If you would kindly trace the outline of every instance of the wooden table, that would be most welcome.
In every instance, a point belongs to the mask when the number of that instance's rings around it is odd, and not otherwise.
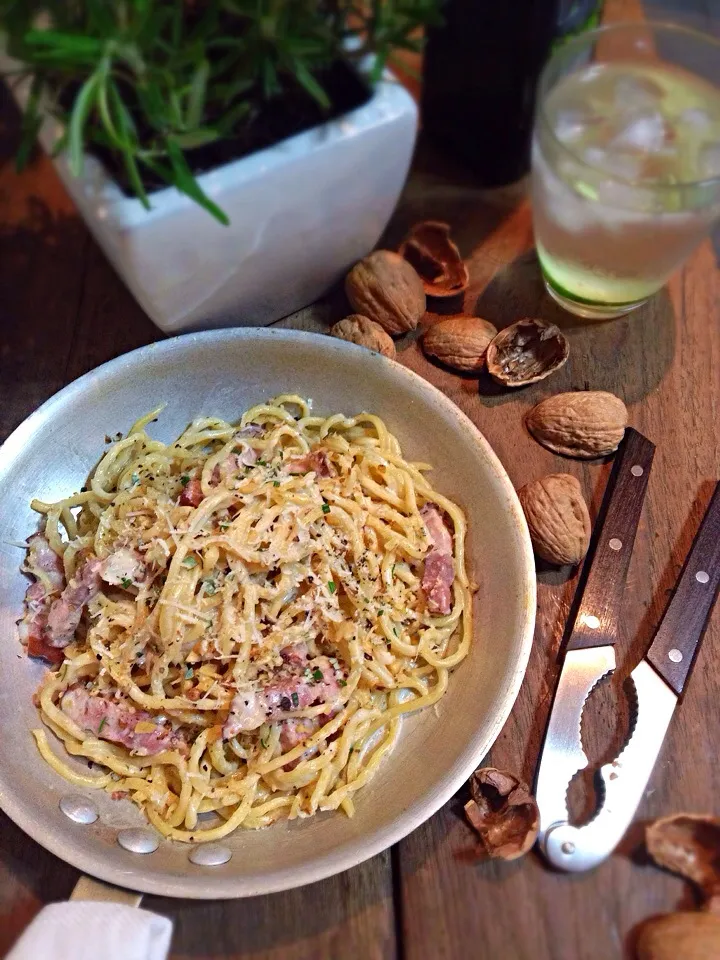
[[[560,312],[544,293],[533,254],[530,214],[520,188],[491,193],[480,190],[459,170],[421,143],[410,180],[385,242],[395,245],[409,224],[428,217],[448,220],[470,267],[472,283],[463,308],[503,326],[525,315],[546,317],[565,328],[572,344],[570,361],[553,379],[519,392],[504,392],[486,379],[460,378],[427,362],[415,342],[407,343],[398,358],[448,394],[484,432],[517,486],[554,470],[574,473],[596,513],[610,465],[561,460],[530,441],[521,424],[524,411],[547,394],[586,387],[614,391],[628,402],[632,423],[658,445],[655,465],[628,580],[617,676],[593,694],[586,713],[585,742],[595,766],[614,756],[627,728],[627,706],[621,683],[649,641],[720,470],[720,279],[710,243],[704,243],[666,289],[630,317],[604,324],[586,325]],[[468,862],[472,837],[454,801],[395,848],[344,874],[303,889],[252,900],[205,903],[146,898],[145,905],[175,920],[173,957],[290,960],[341,958],[603,960],[630,955],[633,928],[643,917],[692,904],[692,895],[683,882],[646,864],[641,848],[642,822],[677,810],[716,811],[720,782],[716,753],[720,732],[720,617],[717,613],[707,633],[686,699],[674,720],[635,824],[614,857],[588,876],[553,875],[534,854],[512,864]],[[18,177],[10,159],[17,141],[18,117],[0,87],[0,440],[56,390],[100,363],[161,336],[123,286],[90,237],[44,156]],[[575,586],[575,576],[544,570],[538,573],[539,599],[535,644],[518,702],[490,755],[490,762],[531,779],[554,682],[561,630]],[[44,903],[69,896],[78,873],[38,847],[0,813],[0,956]],[[335,301],[282,323],[317,330],[344,308]],[[574,810],[587,813],[592,807],[589,778],[581,778],[571,789]],[[636,13],[634,0],[613,0],[612,15]]]

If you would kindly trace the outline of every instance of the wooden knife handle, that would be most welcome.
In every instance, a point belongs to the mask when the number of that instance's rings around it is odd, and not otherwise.
[[[720,586],[720,482],[718,482],[677,584],[646,657],[652,665],[679,697],[682,693],[690,673],[708,620]]]
[[[633,428],[628,428],[616,457],[593,533],[587,558],[583,568],[566,628],[567,650],[611,644],[617,639],[620,613],[626,578],[655,451],[655,445]]]

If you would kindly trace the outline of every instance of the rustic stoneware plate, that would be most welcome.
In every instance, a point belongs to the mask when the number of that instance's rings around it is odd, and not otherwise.
[[[26,420],[0,448],[0,736],[0,806],[22,829],[50,851],[89,874],[128,888],[163,895],[197,898],[229,898],[273,892],[312,882],[348,868],[384,850],[426,820],[451,797],[487,752],[510,712],[524,674],[533,633],[535,602],[534,566],[527,529],[513,487],[493,451],[468,419],[441,393],[404,367],[359,347],[331,338],[284,330],[233,330],[185,336],[147,346],[102,366],[65,388]],[[77,790],[63,781],[40,759],[30,732],[39,722],[31,699],[45,668],[22,655],[15,628],[27,583],[18,570],[23,554],[17,546],[36,528],[37,518],[28,506],[32,496],[51,501],[82,485],[103,448],[105,435],[127,430],[134,420],[164,401],[169,405],[151,431],[165,442],[176,436],[195,415],[212,413],[233,421],[252,404],[286,391],[312,398],[315,411],[351,414],[365,410],[379,414],[400,439],[406,457],[434,463],[434,485],[464,508],[469,518],[468,555],[480,589],[476,599],[474,644],[470,657],[453,673],[448,692],[437,708],[405,719],[399,743],[370,785],[358,796],[353,820],[337,812],[273,826],[261,831],[239,831],[224,844],[231,856],[227,863],[213,866],[190,862],[193,847],[164,840],[153,853],[141,855],[118,844],[119,830],[145,827],[142,816],[129,801],[114,801],[102,791],[88,790],[85,797],[100,813],[94,824],[75,823],[60,809]]]

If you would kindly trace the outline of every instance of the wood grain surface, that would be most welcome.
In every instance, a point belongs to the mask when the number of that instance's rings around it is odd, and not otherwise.
[[[658,446],[628,577],[615,677],[593,693],[584,718],[583,737],[594,768],[614,756],[628,727],[624,679],[646,649],[720,472],[720,275],[710,241],[703,244],[663,292],[634,314],[612,322],[588,325],[565,314],[545,295],[532,247],[531,217],[522,185],[493,192],[480,190],[466,173],[421,141],[408,184],[384,242],[395,246],[411,223],[430,217],[448,221],[470,269],[471,286],[462,302],[443,305],[443,313],[466,311],[503,326],[528,315],[558,322],[571,340],[571,360],[552,379],[512,393],[484,377],[458,376],[424,358],[414,336],[400,343],[399,360],[442,389],[483,430],[517,487],[550,471],[577,475],[595,517],[611,464],[567,461],[541,448],[525,432],[521,420],[529,407],[552,392],[589,388],[615,391],[629,405],[631,422]],[[605,960],[632,956],[633,929],[643,918],[693,903],[692,893],[681,881],[646,864],[641,843],[643,821],[672,811],[717,811],[720,781],[715,749],[720,737],[720,615],[715,611],[698,662],[633,827],[614,856],[592,874],[571,877],[551,872],[534,853],[511,865],[472,861],[473,837],[461,817],[462,795],[391,851],[347,873],[300,890],[251,900],[208,903],[145,898],[145,906],[174,918],[173,958],[272,960],[343,958]],[[11,159],[17,140],[19,118],[0,86],[0,440],[64,384],[102,362],[162,336],[142,312],[92,241],[44,155],[39,155],[24,174],[16,175]],[[491,762],[531,780],[557,670],[557,653],[575,585],[574,572],[540,567],[536,637],[526,677],[513,712],[491,752]],[[38,847],[0,813],[0,957],[44,903],[68,897],[78,873]],[[340,293],[281,324],[323,331],[347,309]],[[573,783],[569,796],[578,817],[593,811],[592,780],[584,776]],[[608,19],[639,17],[637,0],[608,0]],[[699,24],[709,23],[710,5],[698,1],[687,6]]]

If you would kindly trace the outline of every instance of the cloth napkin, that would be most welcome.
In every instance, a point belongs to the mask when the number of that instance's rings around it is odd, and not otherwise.
[[[151,912],[119,904],[91,901],[74,901],[52,904],[43,908],[25,931],[7,956],[6,960],[110,960],[167,960],[172,932],[172,921]]]

